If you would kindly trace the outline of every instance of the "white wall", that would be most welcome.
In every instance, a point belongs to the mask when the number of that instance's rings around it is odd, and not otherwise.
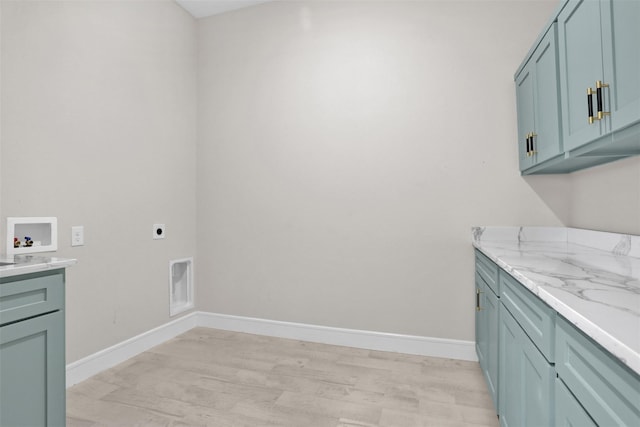
[[[196,36],[194,19],[172,1],[134,2],[2,1],[1,164],[2,230],[8,216],[57,216],[59,221],[59,256],[78,258],[78,264],[67,271],[67,362],[71,362],[168,321],[168,260],[194,255],[195,227]],[[70,248],[70,226],[85,225],[86,246]],[[167,239],[152,241],[152,224],[157,222],[167,223]]]
[[[500,1],[356,2],[278,2],[199,20],[198,252],[200,257],[197,280],[201,308],[208,311],[324,325],[426,336],[473,340],[473,252],[469,240],[472,225],[562,225],[569,217],[567,176],[521,178],[517,169],[515,100],[513,74],[557,2]]]

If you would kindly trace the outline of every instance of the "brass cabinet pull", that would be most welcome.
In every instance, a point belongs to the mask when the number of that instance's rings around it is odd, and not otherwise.
[[[597,119],[599,120],[603,119],[605,115],[610,115],[610,112],[603,111],[603,96],[602,89],[610,86],[597,79],[596,83],[597,108]]]
[[[536,133],[531,132],[527,134],[526,138],[527,156],[532,156],[538,153],[534,150],[534,137],[538,135]]]
[[[480,306],[480,294],[484,292],[480,291],[477,287],[476,292],[476,311],[479,311],[483,309]]]
[[[533,131],[530,135],[530,150],[531,148],[530,155],[532,156],[536,154],[537,154],[537,152],[534,148],[534,137],[538,136]]]
[[[594,122],[593,107],[592,100],[593,90],[591,87],[587,88],[587,94],[588,114],[588,123],[591,124]]]

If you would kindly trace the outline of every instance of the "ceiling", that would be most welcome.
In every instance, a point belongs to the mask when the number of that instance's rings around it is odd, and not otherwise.
[[[247,7],[258,4],[267,2],[273,0],[174,0],[181,6],[196,18],[201,18],[233,10]]]

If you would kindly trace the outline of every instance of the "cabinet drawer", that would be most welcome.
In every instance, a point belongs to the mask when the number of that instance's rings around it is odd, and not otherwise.
[[[37,273],[5,278],[0,281],[0,325],[2,325],[57,310],[62,309],[64,305],[64,270],[56,270],[51,272]]]
[[[500,295],[500,291],[498,279],[498,266],[486,256],[477,250],[476,251],[476,270],[480,276],[490,288],[496,295]]]
[[[536,346],[549,362],[554,363],[555,331],[555,322],[556,312],[508,274],[504,273],[500,275],[501,301]]]
[[[557,359],[556,370],[559,376],[598,425],[640,426],[640,377],[621,363],[613,356],[592,341],[562,317],[558,317],[556,336]]]

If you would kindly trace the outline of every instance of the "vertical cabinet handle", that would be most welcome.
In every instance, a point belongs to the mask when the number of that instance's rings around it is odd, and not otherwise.
[[[533,131],[530,135],[530,155],[532,156],[538,153],[535,151],[534,146],[534,137],[538,136]]]
[[[591,87],[587,88],[588,119],[589,124],[594,123],[594,120],[602,120],[605,116],[610,115],[610,112],[604,111],[604,98],[603,89],[610,86],[597,79],[596,84],[596,88],[595,92],[596,96],[596,114],[594,117],[593,106],[593,97],[594,91]]]
[[[532,132],[526,135],[526,152],[527,156],[532,156],[536,154],[537,153],[534,149],[534,137],[538,135]]]
[[[603,111],[603,94],[602,89],[610,86],[602,82],[603,81],[596,81],[597,111],[597,119],[599,120],[603,119],[605,115],[610,115],[610,112]]]
[[[480,291],[477,287],[476,292],[476,311],[480,311],[481,310],[480,303],[480,294],[484,292]]]
[[[588,115],[588,123],[591,124],[594,122],[593,105],[592,100],[593,90],[591,87],[587,88],[587,95]]]

